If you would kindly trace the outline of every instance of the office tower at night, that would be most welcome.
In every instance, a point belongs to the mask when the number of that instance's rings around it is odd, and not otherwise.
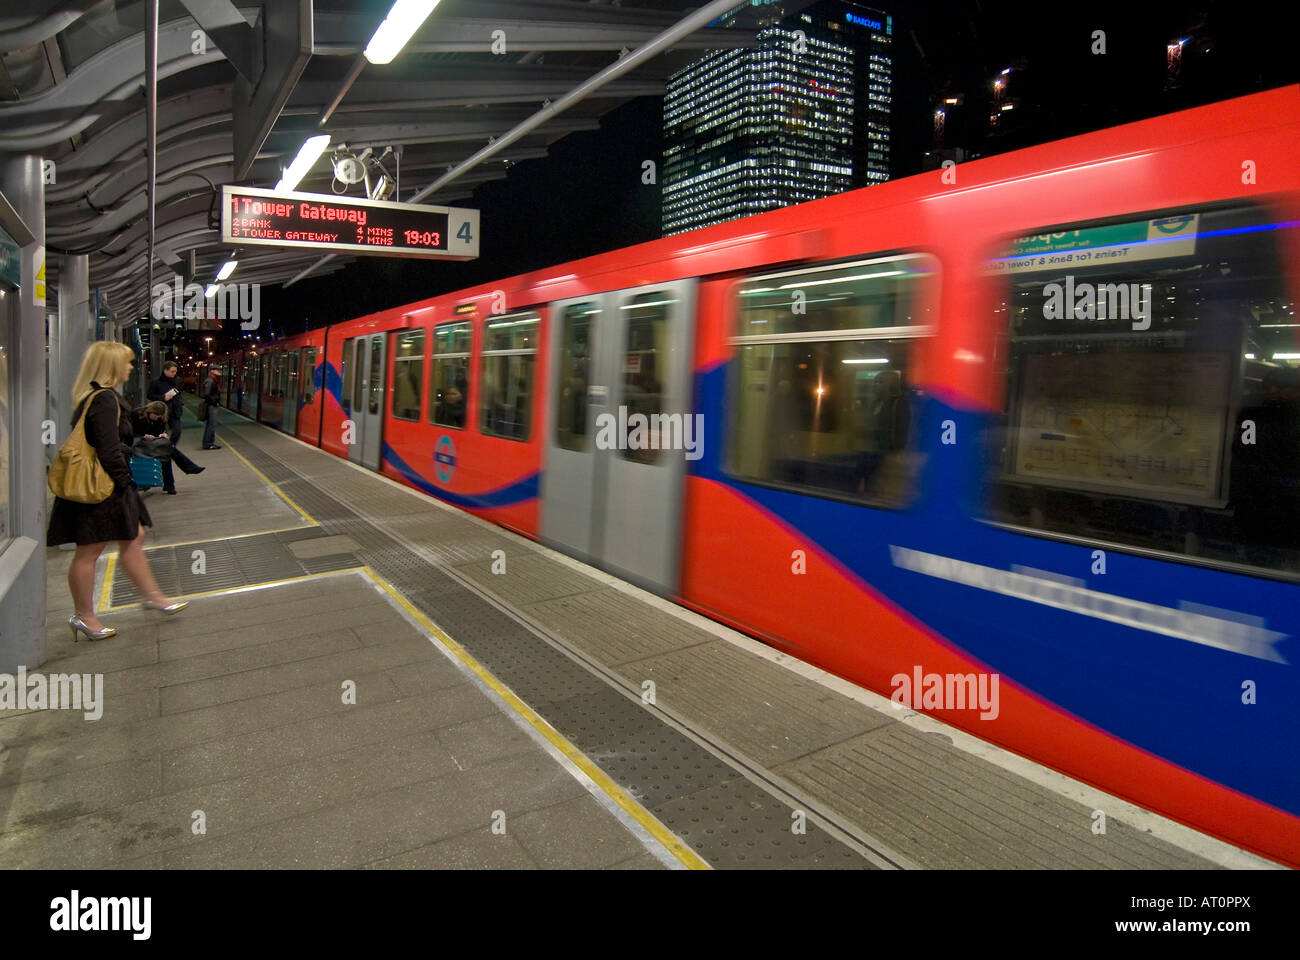
[[[758,32],[757,48],[712,52],[670,77],[664,102],[663,233],[669,235],[823,197],[889,179],[892,84],[892,16],[845,0],[823,0],[790,14],[786,8],[800,4],[773,4]]]

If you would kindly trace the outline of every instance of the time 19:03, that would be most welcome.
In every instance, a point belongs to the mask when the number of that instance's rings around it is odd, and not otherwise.
[[[441,245],[441,236],[440,232],[409,230],[404,231],[405,241],[408,246],[418,246],[422,245],[436,247]]]

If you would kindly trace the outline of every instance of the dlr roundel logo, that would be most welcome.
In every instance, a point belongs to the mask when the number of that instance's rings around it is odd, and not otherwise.
[[[445,484],[450,482],[456,466],[456,455],[453,440],[449,435],[443,435],[437,442],[434,455],[436,476],[439,482]]]

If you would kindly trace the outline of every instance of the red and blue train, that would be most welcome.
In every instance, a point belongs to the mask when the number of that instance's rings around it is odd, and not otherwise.
[[[1288,87],[944,169],[580,260],[341,323],[219,358],[230,408],[612,572],[864,686],[1071,775],[1281,862],[1300,864],[1300,323],[1294,309],[1300,274],[1300,88]],[[996,676],[997,704],[977,703],[975,679]]]

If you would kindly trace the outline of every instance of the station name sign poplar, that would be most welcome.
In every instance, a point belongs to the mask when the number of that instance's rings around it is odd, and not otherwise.
[[[323,252],[468,260],[479,256],[479,210],[374,200],[223,185],[222,190],[222,243],[234,246],[264,246],[319,250]]]

